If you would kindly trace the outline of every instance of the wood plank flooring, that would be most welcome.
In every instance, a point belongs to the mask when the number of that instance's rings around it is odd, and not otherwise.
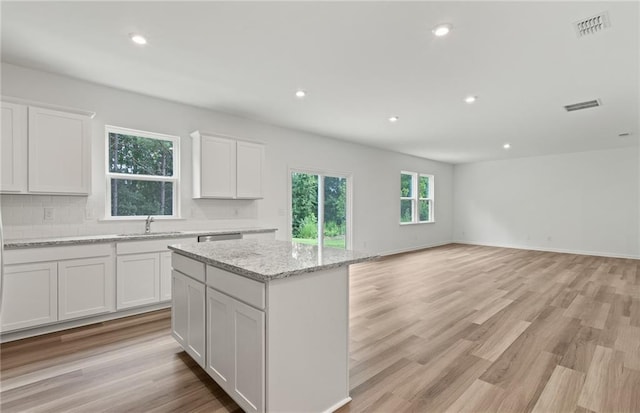
[[[351,313],[350,380],[352,401],[339,412],[640,412],[640,261],[474,246],[450,245],[352,266],[351,277]],[[169,335],[169,312],[159,312],[2,345],[0,349],[1,412],[149,412],[228,412],[240,409],[180,348]]]

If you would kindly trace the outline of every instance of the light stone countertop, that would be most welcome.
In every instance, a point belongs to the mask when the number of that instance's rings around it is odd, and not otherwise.
[[[338,267],[376,259],[378,255],[369,253],[328,247],[320,248],[316,246],[283,241],[247,239],[191,244],[184,244],[170,245],[169,248],[177,253],[215,267],[243,276],[263,282]]]
[[[148,234],[139,233],[123,234],[92,235],[86,236],[57,237],[47,238],[17,239],[8,239],[4,240],[4,250],[24,248],[44,247],[103,243],[155,239],[194,237],[208,235],[219,235],[239,233],[263,233],[276,231],[276,228],[239,228],[237,229],[225,229],[194,231],[184,231],[152,232]]]

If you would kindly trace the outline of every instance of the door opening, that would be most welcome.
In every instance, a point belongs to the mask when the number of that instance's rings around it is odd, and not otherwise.
[[[291,232],[293,241],[301,243],[346,249],[350,241],[347,236],[348,232],[349,198],[348,177],[297,171],[291,171]]]

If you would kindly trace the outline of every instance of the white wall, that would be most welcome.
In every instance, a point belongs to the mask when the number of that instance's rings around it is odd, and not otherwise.
[[[469,243],[611,256],[640,257],[639,210],[639,159],[637,148],[618,149],[458,165],[454,169],[454,240]]]
[[[95,111],[97,115],[93,123],[92,195],[88,197],[3,195],[1,205],[7,238],[78,235],[85,234],[117,233],[142,230],[143,222],[117,223],[99,220],[104,216],[106,180],[104,171],[105,159],[104,124],[181,136],[181,178],[182,214],[187,219],[180,221],[161,221],[153,224],[156,230],[227,228],[246,226],[265,226],[278,228],[278,238],[285,239],[288,234],[288,168],[313,168],[353,174],[354,187],[353,208],[354,248],[386,253],[450,242],[452,231],[452,165],[348,143],[177,103],[110,88],[65,77],[2,63],[2,95]],[[265,199],[257,201],[211,200],[191,200],[190,133],[196,129],[265,142],[267,146]],[[409,170],[436,175],[436,223],[400,227],[399,222],[399,170]],[[54,222],[42,221],[44,206],[54,207]]]

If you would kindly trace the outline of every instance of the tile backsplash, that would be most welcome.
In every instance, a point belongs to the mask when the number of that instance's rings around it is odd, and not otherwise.
[[[0,199],[1,214],[4,226],[5,239],[13,239],[127,233],[140,232],[144,230],[144,220],[104,220],[104,204],[99,204],[91,197],[34,195],[15,195],[1,194]],[[258,222],[258,201],[234,200],[189,200],[185,202],[182,211],[183,219],[159,219],[153,223],[153,231],[213,229],[219,229],[239,227],[253,227],[260,226]]]

